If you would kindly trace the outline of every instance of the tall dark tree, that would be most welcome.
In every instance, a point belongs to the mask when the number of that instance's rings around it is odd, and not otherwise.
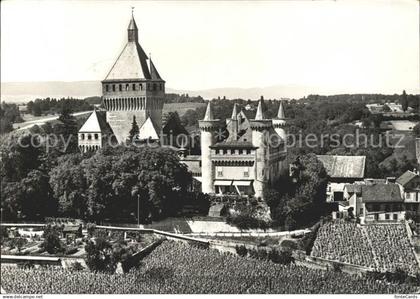
[[[138,125],[136,121],[136,117],[134,115],[133,118],[132,126],[129,132],[129,136],[128,139],[131,144],[137,137],[139,133],[139,129]]]
[[[60,123],[54,126],[54,130],[58,139],[60,144],[59,148],[62,152],[69,153],[73,153],[78,152],[78,146],[77,148],[78,141],[77,139],[78,127],[76,119],[71,113],[71,111],[69,107],[64,106],[58,119]]]
[[[403,90],[403,92],[401,96],[401,101],[402,109],[404,112],[407,111],[408,107],[408,102],[407,95],[405,90]]]

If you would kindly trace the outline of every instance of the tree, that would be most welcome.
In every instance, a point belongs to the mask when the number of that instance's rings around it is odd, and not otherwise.
[[[114,273],[116,269],[117,265],[117,261],[114,256],[112,246],[110,242],[102,238],[96,238],[95,242],[89,241],[85,247],[86,255],[86,264],[93,273],[95,271],[109,273]]]
[[[61,142],[59,147],[62,152],[69,153],[73,153],[78,152],[78,141],[77,139],[78,127],[76,119],[71,113],[71,108],[64,106],[58,119],[60,123],[54,126],[54,132],[57,136]],[[69,143],[66,148],[64,142]]]
[[[129,132],[129,136],[128,139],[130,143],[133,143],[133,139],[134,141],[138,136],[139,132],[139,128],[136,121],[136,117],[134,115],[133,118],[132,126]]]
[[[144,220],[151,216],[156,219],[174,212],[171,208],[178,197],[178,193],[186,192],[192,178],[185,165],[181,164],[177,155],[173,150],[166,148],[150,148],[146,146],[140,147],[122,147],[103,149],[89,159],[85,159],[81,164],[84,171],[88,188],[87,194],[87,212],[93,219],[114,218],[119,216],[124,217],[137,210],[137,199],[140,198],[141,213],[140,218]],[[131,193],[133,189],[138,189],[137,193]]]
[[[51,191],[49,183],[49,177],[41,171],[37,170],[33,170],[21,181],[20,186],[22,193],[22,199],[21,206],[23,215],[28,219],[42,219],[46,216],[51,216],[56,214],[57,209],[57,205],[55,201],[51,196]]]
[[[29,135],[18,136],[12,136],[0,144],[0,174],[2,179],[11,182],[17,182],[24,178],[30,171],[39,167],[40,163],[39,158],[41,154],[41,151],[39,147],[39,139],[35,136]]]
[[[405,90],[404,89],[401,97],[401,103],[402,109],[404,112],[407,111],[408,107],[408,102],[407,95]]]
[[[61,241],[59,237],[59,235],[58,228],[48,225],[45,229],[43,235],[43,239],[44,237],[43,244],[42,242],[41,247],[49,253],[54,254],[65,251],[64,250],[64,246]]]
[[[84,171],[80,164],[82,157],[80,154],[69,154],[58,158],[58,163],[49,173],[50,178],[49,181],[54,196],[58,201],[58,207],[60,212],[65,216],[84,219],[86,211],[86,194],[87,190],[86,181],[84,174]]]
[[[420,138],[420,123],[419,123],[413,128],[413,132],[416,137]]]

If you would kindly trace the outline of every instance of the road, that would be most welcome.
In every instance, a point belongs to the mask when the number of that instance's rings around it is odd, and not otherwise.
[[[14,130],[18,131],[28,129],[29,129],[35,125],[39,125],[38,126],[45,124],[45,123],[50,121],[57,120],[59,117],[59,115],[54,115],[56,116],[49,116],[44,118],[40,118],[35,120],[28,121],[16,124],[16,125],[20,126]],[[89,114],[93,111],[82,111],[84,112],[80,112],[72,113],[73,116],[78,116],[88,114]]]

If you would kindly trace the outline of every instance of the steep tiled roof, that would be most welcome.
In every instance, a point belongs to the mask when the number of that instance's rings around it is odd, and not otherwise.
[[[403,186],[404,186],[408,183],[414,178],[418,176],[417,174],[413,172],[408,170],[399,177],[396,181],[399,184]]]
[[[381,184],[366,185],[362,185],[362,198],[363,202],[402,202],[403,200],[401,197],[400,190],[397,184],[391,183],[385,184],[387,183],[379,183]]]
[[[106,77],[105,80],[137,79],[152,79],[148,68],[147,61],[147,57],[140,45],[136,42],[132,41],[127,43]]]
[[[150,75],[152,80],[162,80],[162,79],[155,66],[153,63],[151,57],[150,59]]]
[[[365,156],[347,156],[325,155],[317,155],[318,159],[322,162],[326,170],[328,175],[332,178],[363,178],[365,170]]]

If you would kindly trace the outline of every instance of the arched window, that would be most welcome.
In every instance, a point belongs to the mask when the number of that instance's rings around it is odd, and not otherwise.
[[[160,83],[160,88],[161,92],[163,89],[163,85],[164,84]]]
[[[129,91],[129,84],[127,83],[125,87],[125,90],[128,91]]]
[[[143,90],[143,85],[144,84],[140,83],[140,90]]]
[[[109,85],[105,85],[106,92],[110,91],[109,90]]]
[[[115,84],[113,84],[112,87],[113,92],[115,92]]]
[[[84,140],[85,138],[85,134],[81,134],[81,139]]]
[[[87,137],[88,140],[91,140],[92,138],[91,134],[88,134]]]
[[[132,90],[135,91],[136,90],[136,86],[133,82],[132,86]]]
[[[122,91],[122,84],[119,84],[119,91]]]
[[[96,132],[94,135],[94,139],[96,140],[100,137],[99,136]]]
[[[156,91],[157,89],[157,87],[155,83],[153,83],[153,91]]]

